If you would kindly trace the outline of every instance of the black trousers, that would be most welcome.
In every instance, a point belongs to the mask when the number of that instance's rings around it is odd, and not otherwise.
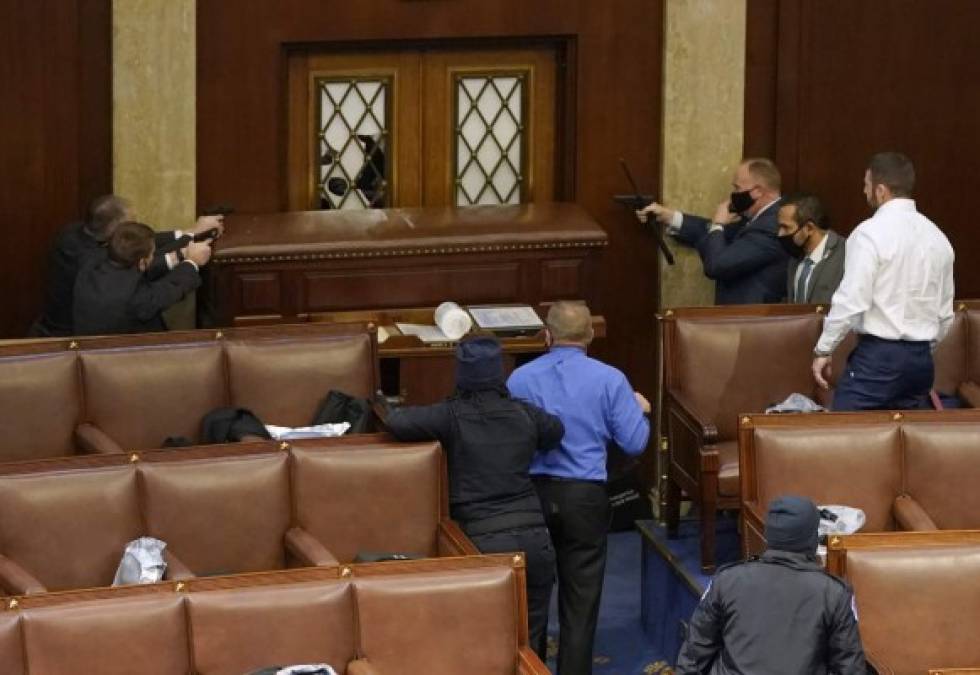
[[[606,558],[606,542],[611,513],[605,484],[598,482],[536,478],[535,482],[557,557],[559,623],[560,627],[557,671],[558,675],[592,675],[593,647],[602,589]]]
[[[529,632],[529,644],[544,662],[547,654],[547,629],[550,600],[555,580],[555,554],[548,531],[545,527],[526,527],[470,536],[475,546],[483,553],[523,552],[525,557]]]

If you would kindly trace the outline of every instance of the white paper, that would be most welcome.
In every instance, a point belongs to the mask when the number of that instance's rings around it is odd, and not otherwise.
[[[419,338],[422,342],[427,343],[450,342],[451,340],[438,326],[434,326],[418,324],[396,323],[396,326],[403,335],[413,335]]]
[[[434,316],[435,323],[450,340],[458,340],[466,334],[472,327],[472,318],[457,304],[453,302],[444,302],[436,308]]]
[[[342,422],[338,423],[328,423],[312,426],[291,428],[272,425],[265,425],[266,429],[274,440],[292,440],[308,438],[334,437],[343,435],[351,426],[349,422]]]
[[[529,306],[503,306],[499,307],[470,307],[469,311],[480,328],[493,329],[543,327],[543,323],[533,308]]]

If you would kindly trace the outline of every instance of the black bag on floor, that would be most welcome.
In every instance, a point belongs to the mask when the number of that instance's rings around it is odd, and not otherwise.
[[[208,413],[203,417],[201,434],[202,444],[240,442],[244,436],[249,435],[258,436],[269,441],[271,437],[260,419],[250,410],[242,408],[222,407]]]
[[[611,515],[610,531],[615,532],[633,530],[635,521],[652,519],[652,506],[639,477],[640,463],[638,459],[629,456],[612,442],[607,449],[607,494],[609,499]]]
[[[366,399],[360,399],[336,390],[330,390],[317,411],[313,420],[312,425],[327,424],[333,424],[347,422],[351,425],[346,434],[365,433],[369,431],[372,415],[371,403]]]

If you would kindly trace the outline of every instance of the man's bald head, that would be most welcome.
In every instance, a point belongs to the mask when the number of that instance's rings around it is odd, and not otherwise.
[[[591,319],[591,313],[587,305],[580,302],[560,301],[553,304],[550,308],[547,316],[546,323],[553,344],[571,344],[585,346],[590,344],[594,336]]]

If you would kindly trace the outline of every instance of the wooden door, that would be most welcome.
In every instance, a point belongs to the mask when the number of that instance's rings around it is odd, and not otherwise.
[[[289,210],[370,208],[519,203],[554,199],[556,156],[556,50],[546,47],[512,50],[446,50],[412,49],[365,52],[293,52],[288,59],[288,149],[285,193]]]

